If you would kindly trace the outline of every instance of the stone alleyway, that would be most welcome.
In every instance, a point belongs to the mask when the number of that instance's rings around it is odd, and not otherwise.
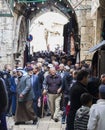
[[[8,130],[65,130],[65,124],[61,124],[61,121],[57,122],[53,122],[55,121],[49,118],[51,117],[46,117],[39,119],[38,123],[36,124],[38,125],[32,125],[32,122],[27,122],[27,124],[25,125],[14,125],[14,121],[13,118],[9,117],[8,119],[7,117]]]

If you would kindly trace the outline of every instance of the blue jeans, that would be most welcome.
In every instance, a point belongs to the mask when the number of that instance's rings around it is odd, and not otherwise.
[[[12,104],[12,93],[10,92],[8,92],[8,103],[7,114],[11,113],[10,109]]]
[[[33,106],[35,114],[38,116],[38,110],[37,106],[38,102],[37,100],[33,100]]]
[[[15,115],[16,107],[16,93],[12,93],[12,114]]]
[[[66,107],[68,103],[69,99],[68,97],[64,97],[63,108],[63,109],[62,122],[65,122],[66,118]]]

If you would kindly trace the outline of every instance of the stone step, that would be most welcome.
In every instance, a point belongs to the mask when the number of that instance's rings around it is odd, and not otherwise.
[[[53,122],[55,121],[49,118],[51,117],[45,117],[40,119],[39,119],[37,124],[35,125],[32,124],[32,121],[27,122],[25,125],[14,125],[14,121],[13,118],[7,118],[7,120],[8,130],[65,130],[65,124],[61,124],[61,121],[57,122]]]

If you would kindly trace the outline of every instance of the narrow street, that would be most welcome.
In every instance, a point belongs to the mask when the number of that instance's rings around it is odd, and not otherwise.
[[[28,121],[26,125],[14,125],[14,121],[12,117],[8,117],[10,118],[7,118],[8,130],[65,130],[65,124],[61,124],[61,121],[57,122],[53,122],[55,121],[53,120],[49,117],[45,117],[40,119],[39,120],[37,124],[38,125],[32,125],[32,124],[31,120],[29,123]]]
[[[105,55],[105,0],[0,0],[0,89],[0,130],[84,130],[82,129],[89,130],[105,130]]]

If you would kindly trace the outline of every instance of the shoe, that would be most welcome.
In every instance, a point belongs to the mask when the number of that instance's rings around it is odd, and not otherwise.
[[[8,117],[12,117],[12,114],[11,113],[7,113],[6,116]]]
[[[21,125],[25,124],[25,122],[15,122],[15,125]]]
[[[65,119],[62,119],[62,122],[60,123],[65,124]]]
[[[19,125],[20,123],[19,122],[15,122],[15,125]]]
[[[58,122],[58,119],[56,118],[53,120],[56,122]]]
[[[14,112],[13,114],[12,112],[12,116],[15,116]]]
[[[50,116],[51,114],[52,113],[47,113],[46,116]]]
[[[53,115],[51,115],[51,119],[53,119]]]
[[[36,118],[33,120],[33,124],[36,125],[38,121],[38,118]]]

